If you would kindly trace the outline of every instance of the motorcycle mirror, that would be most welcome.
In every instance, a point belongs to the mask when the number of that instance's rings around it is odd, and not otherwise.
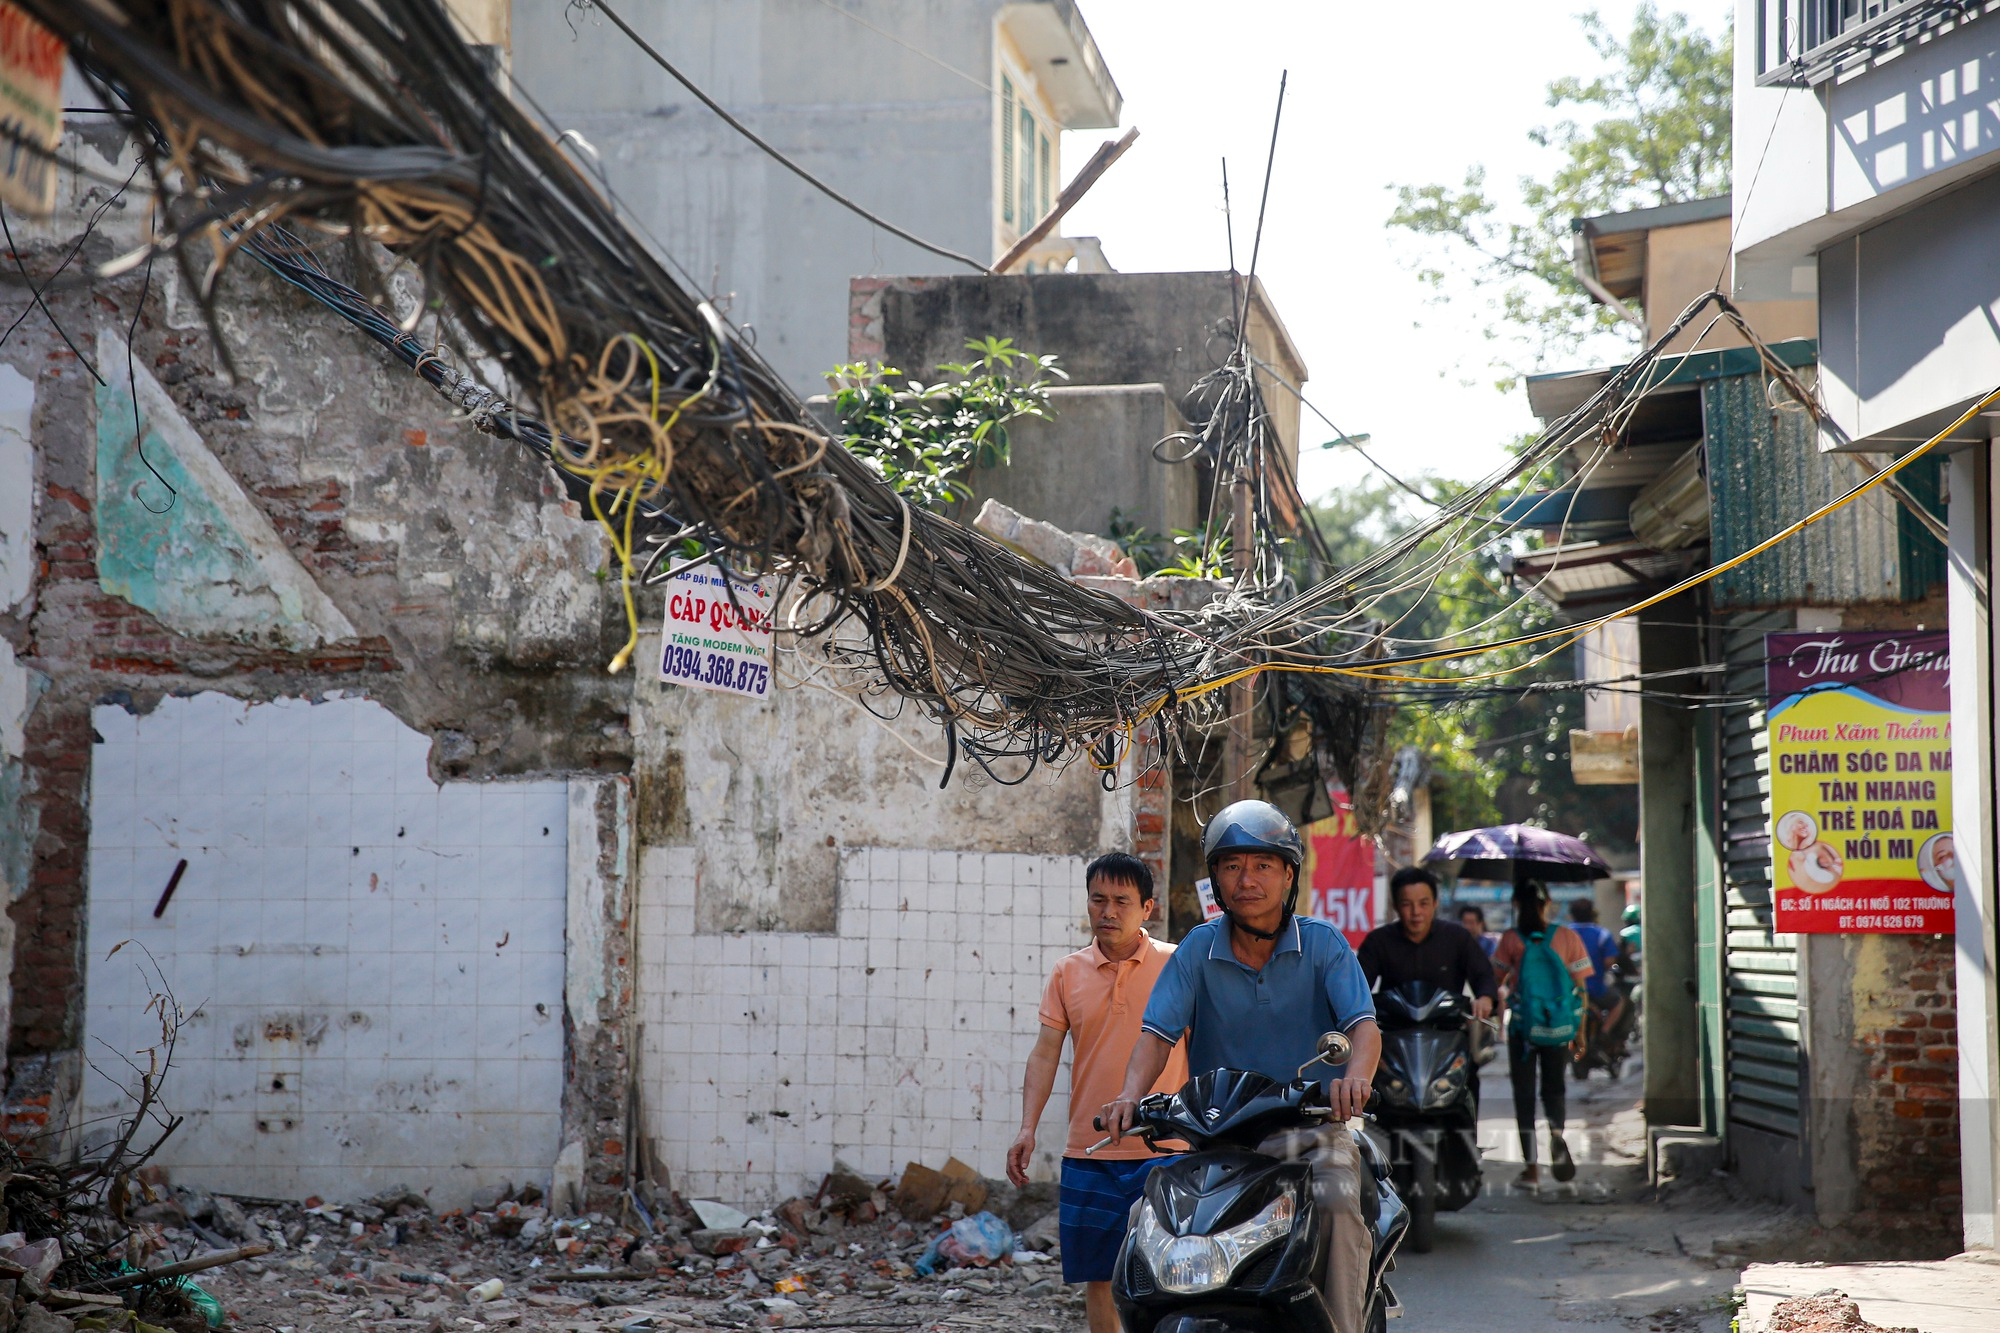
[[[1303,1078],[1306,1071],[1316,1064],[1325,1063],[1331,1066],[1345,1064],[1351,1054],[1351,1040],[1338,1031],[1323,1034],[1317,1041],[1317,1054],[1298,1068],[1297,1077]]]

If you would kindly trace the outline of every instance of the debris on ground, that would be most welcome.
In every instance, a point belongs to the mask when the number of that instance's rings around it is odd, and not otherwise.
[[[1909,1327],[1886,1328],[1869,1322],[1861,1315],[1856,1302],[1838,1290],[1828,1289],[1809,1296],[1789,1298],[1777,1304],[1766,1326],[1768,1333],[1920,1333],[1917,1329]]]
[[[844,1169],[828,1174],[815,1192],[755,1213],[728,1200],[687,1199],[641,1182],[614,1210],[559,1216],[534,1185],[490,1191],[465,1209],[432,1209],[421,1194],[400,1186],[358,1201],[252,1199],[172,1186],[163,1192],[178,1205],[153,1223],[167,1252],[215,1241],[266,1244],[270,1252],[203,1277],[228,1312],[229,1328],[311,1333],[353,1329],[357,1321],[386,1333],[672,1333],[676,1330],[765,1327],[1006,1328],[1015,1333],[1055,1333],[1081,1325],[1081,1289],[1065,1287],[1054,1264],[1055,1186],[1016,1188],[955,1162],[905,1172],[901,1180],[870,1180]],[[150,1333],[146,1330],[17,1329],[13,1333]],[[915,1207],[938,1203],[929,1214],[903,1211],[906,1198]],[[1023,1231],[1043,1238],[1029,1249]]]

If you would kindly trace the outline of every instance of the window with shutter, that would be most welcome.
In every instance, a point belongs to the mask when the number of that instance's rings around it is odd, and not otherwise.
[[[1014,124],[1015,101],[1013,87],[1010,80],[1003,76],[1001,85],[1002,99],[1001,129],[1002,133],[1001,157],[1002,171],[1001,193],[1003,222],[1010,223],[1015,221],[1015,147]]]
[[[1034,206],[1034,173],[1036,130],[1036,121],[1031,111],[1023,104],[1019,114],[1019,133],[1021,158],[1018,174],[1020,227],[1025,232],[1037,219]]]
[[[1040,137],[1039,170],[1039,208],[1036,215],[1038,220],[1052,208],[1051,181],[1052,150],[1050,140],[1045,134]]]

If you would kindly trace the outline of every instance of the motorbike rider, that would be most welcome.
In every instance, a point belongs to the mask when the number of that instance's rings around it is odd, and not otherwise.
[[[1491,962],[1476,938],[1461,925],[1437,920],[1438,882],[1433,872],[1416,865],[1396,870],[1389,883],[1390,900],[1398,921],[1375,928],[1364,939],[1356,955],[1371,983],[1392,986],[1420,979],[1456,995],[1469,987],[1474,994],[1473,1011],[1481,1019],[1491,1018],[1497,1002],[1497,983]]]
[[[1415,980],[1425,981],[1457,996],[1469,988],[1474,996],[1472,1011],[1480,1019],[1491,1019],[1498,1001],[1497,981],[1489,956],[1476,937],[1462,925],[1437,920],[1438,880],[1432,872],[1420,866],[1408,866],[1395,871],[1388,886],[1397,921],[1376,928],[1365,937],[1356,955],[1371,984],[1391,987]],[[1471,1083],[1475,1102],[1480,1092],[1476,1078]]]
[[[1582,939],[1593,968],[1592,975],[1586,979],[1586,991],[1589,1000],[1600,1016],[1601,1030],[1608,1031],[1615,1029],[1623,1014],[1626,999],[1613,983],[1612,968],[1621,959],[1622,949],[1619,939],[1597,921],[1598,914],[1595,903],[1588,898],[1578,898],[1570,904],[1571,929]]]
[[[1330,1222],[1331,1244],[1322,1286],[1336,1333],[1362,1333],[1372,1242],[1363,1216],[1362,1161],[1346,1122],[1368,1102],[1382,1044],[1365,975],[1341,933],[1326,922],[1294,915],[1303,845],[1290,819],[1268,802],[1249,800],[1227,806],[1209,822],[1202,838],[1205,858],[1223,914],[1190,930],[1154,985],[1120,1095],[1102,1109],[1105,1127],[1115,1141],[1134,1123],[1137,1102],[1154,1085],[1175,1043],[1186,1033],[1191,1074],[1226,1068],[1254,1071],[1287,1083],[1317,1054],[1317,1039],[1328,1030],[1343,1030],[1353,1043],[1349,1063],[1325,1076],[1325,1093],[1334,1116],[1323,1128],[1283,1130],[1259,1144],[1259,1151],[1284,1159],[1306,1159],[1313,1165],[1315,1201]]]

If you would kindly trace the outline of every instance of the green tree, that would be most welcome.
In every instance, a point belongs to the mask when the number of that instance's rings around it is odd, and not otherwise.
[[[1681,202],[1725,193],[1730,187],[1733,33],[1711,38],[1678,12],[1664,15],[1650,2],[1635,12],[1629,35],[1619,38],[1593,10],[1580,18],[1587,40],[1606,66],[1595,78],[1562,78],[1549,85],[1548,105],[1569,116],[1529,132],[1532,142],[1557,151],[1557,166],[1543,178],[1522,177],[1516,201],[1504,201],[1489,187],[1484,166],[1470,166],[1461,185],[1400,185],[1388,225],[1445,244],[1437,260],[1420,265],[1418,275],[1445,301],[1475,292],[1492,302],[1488,328],[1505,389],[1522,374],[1519,362],[1538,363],[1553,353],[1573,352],[1593,332],[1635,333],[1591,298],[1572,270],[1572,219],[1616,211]]]
[[[1037,355],[1016,348],[1010,339],[986,337],[964,344],[978,356],[969,362],[940,364],[938,371],[947,378],[928,385],[909,379],[902,370],[877,364],[843,364],[828,373],[832,403],[846,446],[910,501],[935,510],[973,498],[968,478],[975,468],[1007,466],[1010,455],[1008,423],[1023,417],[1053,419],[1048,390],[1054,380],[1067,378],[1055,354]]]
[[[1429,765],[1434,824],[1441,831],[1507,822],[1534,823],[1583,836],[1604,852],[1635,851],[1637,806],[1629,786],[1577,786],[1570,775],[1567,732],[1582,725],[1582,694],[1574,691],[1525,692],[1513,687],[1575,678],[1575,656],[1564,651],[1537,665],[1525,666],[1543,649],[1524,646],[1437,664],[1427,673],[1443,677],[1523,668],[1482,685],[1399,704],[1390,715],[1390,744],[1416,746]],[[1544,629],[1556,623],[1554,611],[1509,587],[1499,566],[1500,543],[1491,543],[1456,559],[1434,583],[1387,596],[1371,610],[1398,639],[1479,643]],[[1348,565],[1423,521],[1411,497],[1386,482],[1370,480],[1335,492],[1313,505],[1313,515],[1338,564]],[[1439,477],[1422,477],[1419,488],[1445,499],[1456,485]],[[1433,538],[1411,563],[1438,552],[1442,538]]]

